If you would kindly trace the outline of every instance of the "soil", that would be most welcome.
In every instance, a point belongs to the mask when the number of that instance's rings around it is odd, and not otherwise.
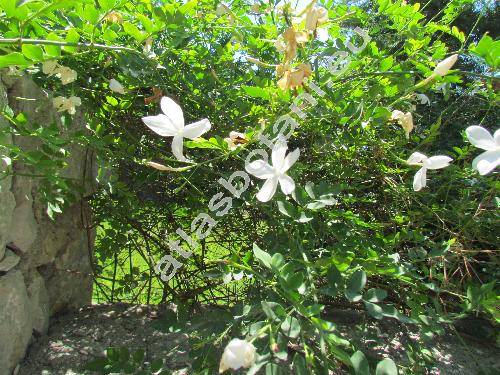
[[[161,310],[155,306],[116,304],[88,306],[77,312],[59,316],[52,319],[48,334],[38,339],[29,349],[25,359],[16,370],[17,375],[66,375],[89,374],[83,370],[84,365],[97,357],[103,357],[106,349],[111,346],[145,350],[147,362],[155,358],[165,359],[168,366],[176,375],[192,374],[189,369],[188,338],[186,334],[174,332],[164,332],[158,329],[158,322],[162,314]],[[428,346],[429,353],[436,361],[432,369],[422,370],[421,374],[466,375],[476,375],[500,374],[500,350],[492,343],[466,337],[459,337],[455,334],[447,333],[431,340]],[[338,312],[339,329],[340,335],[360,344],[367,357],[391,357],[398,363],[409,363],[408,356],[404,349],[411,342],[416,342],[418,336],[409,329],[393,321],[369,322],[356,316],[343,317]],[[358,329],[354,330],[354,324],[360,326],[360,321],[364,321],[364,332]],[[344,370],[337,373],[343,374]]]

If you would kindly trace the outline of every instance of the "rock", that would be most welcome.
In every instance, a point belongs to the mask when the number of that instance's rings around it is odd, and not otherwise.
[[[0,309],[0,375],[10,375],[12,371],[23,357],[32,334],[32,320],[29,307],[30,303],[24,281],[21,271],[15,270],[0,277]]]
[[[9,176],[5,178],[0,178],[0,260],[3,259],[5,252],[5,246],[8,241],[8,234],[11,223],[12,211],[14,209],[15,203],[14,197],[11,191],[12,178]],[[12,138],[10,135],[2,133],[1,129],[8,127],[6,120],[0,115],[0,144],[2,143],[6,144],[12,142]],[[0,146],[0,177],[5,170],[9,167],[2,158],[6,157],[7,151],[4,147]],[[3,108],[7,103],[7,93],[0,81],[0,108]]]
[[[32,270],[31,279],[28,283],[27,291],[30,302],[30,314],[33,319],[33,329],[41,335],[47,333],[49,322],[49,309],[50,311],[48,293],[45,284],[45,282],[41,275],[36,270]]]
[[[20,259],[20,257],[10,250],[7,249],[5,253],[5,257],[1,260],[0,261],[0,272],[7,272],[13,268],[19,263]]]
[[[68,202],[62,213],[58,214],[51,220],[46,213],[47,203],[41,187],[47,187],[43,178],[28,177],[37,172],[37,166],[24,163],[22,159],[11,161],[5,158],[9,150],[0,146],[0,340],[0,375],[11,375],[11,371],[22,357],[33,332],[38,336],[47,332],[49,318],[52,314],[90,304],[92,292],[92,277],[91,258],[93,249],[94,229],[86,229],[90,220],[90,208],[82,198],[93,191],[92,182],[97,171],[93,154],[79,144],[70,142],[63,146],[69,155],[66,159],[67,166],[58,172],[59,176],[71,178],[75,182],[81,181],[79,192],[83,192],[81,198]],[[81,112],[75,114],[70,123],[62,124],[61,115],[53,108],[51,94],[39,88],[27,75],[7,76],[4,70],[0,70],[0,110],[7,104],[15,115],[23,112],[30,126],[43,126],[56,125],[62,138],[79,131],[86,131],[85,120]],[[40,150],[42,143],[35,137],[28,137],[1,131],[10,125],[0,115],[0,144],[12,144],[26,152]],[[18,250],[4,248],[10,241],[17,246]],[[9,176],[4,179],[1,173],[9,168]]]
[[[14,176],[12,183],[12,188],[16,203],[13,211],[10,232],[10,240],[24,252],[28,252],[34,243],[37,235],[37,224],[33,212],[33,198],[31,192],[31,182],[24,178]]]

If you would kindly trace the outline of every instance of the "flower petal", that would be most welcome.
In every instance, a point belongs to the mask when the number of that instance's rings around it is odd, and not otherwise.
[[[162,97],[160,105],[162,110],[164,114],[170,118],[172,122],[178,129],[182,129],[185,123],[182,108],[174,101],[168,97]]]
[[[407,161],[408,164],[411,165],[421,165],[424,161],[428,159],[424,154],[417,152],[415,152],[411,154]]]
[[[292,193],[295,189],[295,184],[293,180],[290,176],[286,175],[284,175],[279,177],[279,182],[282,192],[286,195],[288,195]]]
[[[284,163],[285,156],[287,149],[287,142],[281,139],[278,139],[274,145],[273,147],[271,156],[272,162],[273,167],[277,170],[281,170],[282,167]]]
[[[194,139],[200,136],[208,131],[211,127],[210,121],[207,119],[202,119],[202,120],[192,123],[184,127],[183,131],[182,132],[183,137],[191,139]]]
[[[329,37],[329,35],[328,30],[324,28],[321,28],[316,30],[317,34],[317,39],[322,42],[324,42],[328,41]]]
[[[449,164],[453,159],[447,156],[441,155],[436,155],[438,156],[433,156],[427,159],[424,163],[425,168],[430,169],[440,169],[448,166]]]
[[[176,158],[180,161],[188,161],[188,160],[183,154],[183,137],[178,135],[177,135],[173,137],[172,144],[172,152]]]
[[[494,140],[496,144],[497,147],[500,147],[500,128],[496,130],[494,134]]]
[[[274,177],[276,173],[273,167],[263,160],[257,160],[248,164],[245,168],[247,172],[260,179],[268,179]]]
[[[424,168],[422,168],[418,170],[414,177],[413,186],[414,191],[419,191],[424,187],[426,186],[426,169]]]
[[[495,169],[500,163],[500,150],[494,150],[492,151],[488,151],[484,152],[475,158],[472,163],[472,167],[480,173],[480,175],[485,175],[489,173]]]
[[[494,150],[496,147],[495,141],[489,131],[484,128],[480,126],[471,126],[466,129],[466,134],[470,142],[475,146],[484,150]]]
[[[256,196],[257,199],[262,202],[268,202],[274,195],[276,191],[278,183],[278,177],[274,177],[269,179],[265,182]]]
[[[283,173],[289,170],[295,163],[298,159],[300,155],[300,150],[297,148],[286,156],[281,170]]]
[[[151,130],[158,134],[162,136],[173,136],[177,134],[178,130],[174,124],[170,119],[170,118],[162,114],[161,115],[143,117],[142,120]]]

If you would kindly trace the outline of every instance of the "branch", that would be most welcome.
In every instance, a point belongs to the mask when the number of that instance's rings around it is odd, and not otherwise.
[[[43,45],[52,45],[64,47],[64,46],[73,47],[104,49],[111,50],[126,51],[135,53],[139,53],[138,51],[132,48],[121,46],[112,46],[100,44],[90,43],[79,43],[58,41],[35,39],[13,38],[0,38],[0,44],[15,44],[20,45],[24,44]]]

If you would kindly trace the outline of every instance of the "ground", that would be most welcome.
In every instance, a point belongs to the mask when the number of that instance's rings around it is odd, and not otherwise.
[[[111,304],[86,307],[77,312],[58,316],[52,320],[48,335],[40,338],[29,348],[26,358],[18,370],[18,375],[56,375],[84,374],[83,366],[95,357],[102,356],[105,349],[111,346],[123,346],[133,349],[141,348],[146,350],[146,360],[153,358],[164,358],[177,375],[189,374],[189,358],[187,352],[187,335],[180,333],[166,333],[158,329],[162,314],[161,310],[153,306],[134,306],[123,304]],[[500,373],[500,350],[492,343],[486,343],[468,338],[460,338],[453,334],[448,333],[433,340],[429,348],[436,361],[435,368],[428,373],[434,374],[457,375],[483,375]],[[356,338],[369,356],[374,356],[388,354],[397,361],[404,361],[407,357],[402,344],[415,338],[414,334],[397,324],[388,324],[386,320],[383,324],[371,322],[366,326],[368,333]],[[334,312],[340,323],[339,330],[344,335],[353,334],[352,325],[360,322],[359,313],[344,313]]]

